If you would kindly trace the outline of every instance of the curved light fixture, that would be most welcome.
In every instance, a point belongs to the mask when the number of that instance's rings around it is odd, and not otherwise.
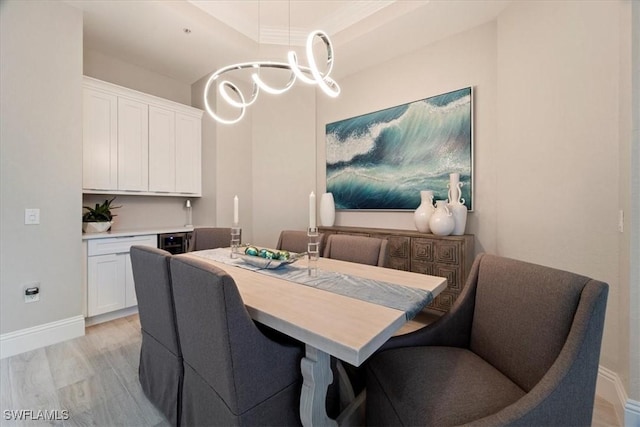
[[[287,56],[288,62],[260,61],[240,63],[220,68],[211,75],[206,84],[204,92],[204,101],[206,110],[211,117],[220,123],[227,124],[235,124],[243,118],[247,108],[255,102],[261,90],[271,94],[282,94],[291,88],[298,79],[307,84],[315,84],[326,94],[331,97],[337,97],[340,93],[340,85],[329,76],[333,68],[334,57],[332,44],[327,34],[319,29],[308,34],[306,45],[306,53],[308,66],[303,66],[298,63],[295,51],[290,51]],[[219,116],[210,105],[208,99],[209,92],[214,85],[223,100],[231,107],[240,110],[235,118],[229,119]],[[228,80],[221,80],[222,75],[231,72],[246,69],[255,69],[251,75],[252,81],[252,93],[247,97],[236,84]],[[288,81],[283,87],[274,87],[266,83],[260,76],[261,68],[268,68],[285,70],[292,73]],[[323,73],[319,71],[313,52],[313,44],[315,37],[320,38],[325,45],[327,52],[327,70]]]

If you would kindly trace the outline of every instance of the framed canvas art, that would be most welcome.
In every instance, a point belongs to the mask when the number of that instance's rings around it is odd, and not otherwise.
[[[420,205],[420,190],[434,190],[434,200],[447,199],[449,174],[458,172],[462,183],[462,196],[468,209],[473,209],[473,95],[472,86],[439,95],[332,123],[326,124],[326,172],[327,192],[333,193],[336,209],[349,210],[414,210]]]

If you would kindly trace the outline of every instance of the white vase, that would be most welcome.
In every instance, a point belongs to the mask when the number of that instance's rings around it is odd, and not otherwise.
[[[334,225],[335,219],[335,206],[334,199],[332,193],[325,193],[321,195],[320,208],[320,220],[322,225],[329,227]]]
[[[447,186],[449,187],[448,194],[449,203],[460,203],[464,204],[465,203],[464,199],[461,199],[461,195],[462,193],[461,188],[464,184],[459,181],[460,175],[459,173],[450,173],[450,181]]]
[[[455,226],[451,234],[454,235],[463,235],[465,232],[468,211],[466,205],[459,203],[449,203],[448,207],[451,212],[454,219]]]
[[[450,210],[448,209],[446,200],[438,200],[436,203],[436,209],[429,221],[429,226],[433,234],[443,236],[451,234],[455,226],[454,219]]]
[[[468,211],[465,205],[465,201],[461,196],[463,183],[459,182],[460,177],[459,173],[450,173],[450,181],[448,185],[448,201],[449,199],[448,207],[452,214],[454,221],[454,228],[451,234],[456,235],[463,235],[466,227],[467,215]]]
[[[418,231],[424,233],[429,233],[430,231],[429,222],[430,218],[435,210],[435,208],[433,205],[433,191],[426,190],[424,191],[420,191],[421,203],[414,213],[414,219],[415,225]]]

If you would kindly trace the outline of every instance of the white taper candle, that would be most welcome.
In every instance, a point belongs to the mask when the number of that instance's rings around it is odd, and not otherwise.
[[[239,223],[239,200],[237,194],[234,198],[234,203],[233,222],[236,227]]]
[[[316,197],[313,191],[312,191],[309,196],[309,228],[314,229],[316,228]]]

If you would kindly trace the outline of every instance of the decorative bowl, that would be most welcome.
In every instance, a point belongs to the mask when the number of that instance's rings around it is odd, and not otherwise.
[[[239,259],[246,263],[259,268],[264,269],[275,269],[285,265],[291,264],[304,257],[308,254],[306,252],[300,253],[296,253],[290,252],[288,259],[264,258],[258,255],[253,255],[242,253],[237,254],[238,259]],[[276,250],[269,250],[275,252],[279,252]]]

